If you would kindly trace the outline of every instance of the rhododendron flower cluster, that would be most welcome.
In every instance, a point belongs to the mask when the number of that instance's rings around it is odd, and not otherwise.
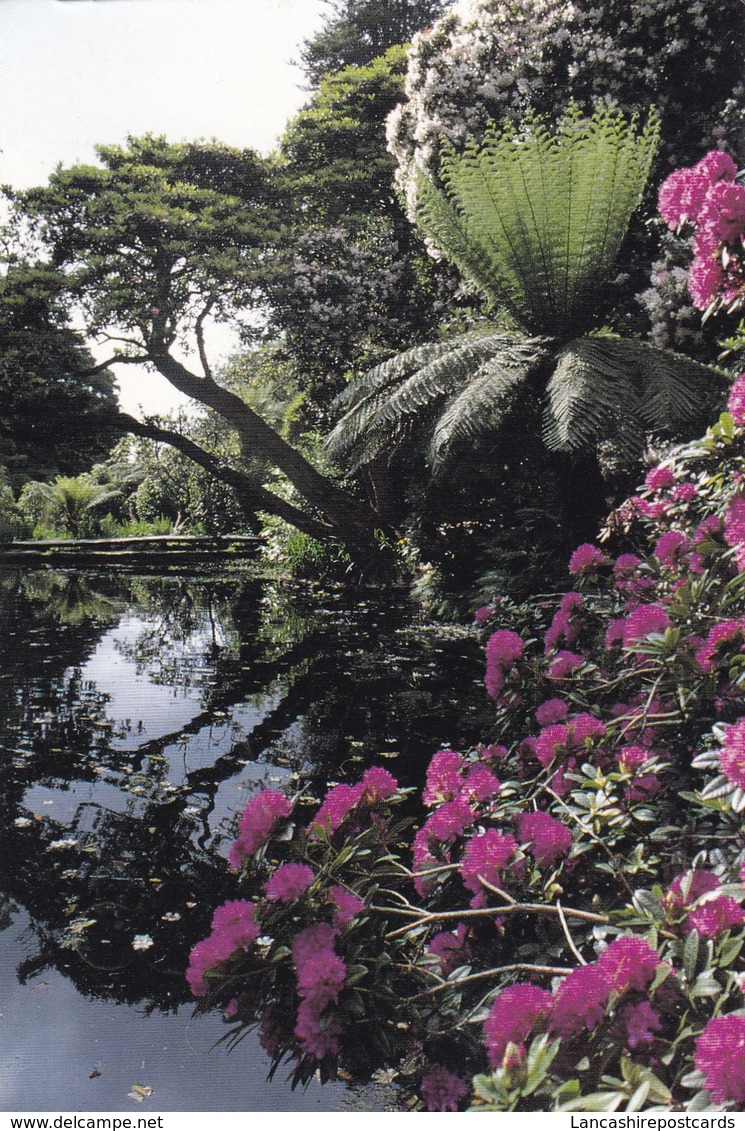
[[[714,305],[730,306],[741,301],[745,295],[745,186],[735,182],[737,167],[728,155],[720,151],[712,151],[691,168],[678,169],[667,178],[660,190],[658,203],[660,214],[672,230],[686,223],[694,225],[694,257],[689,274],[689,289],[695,306],[702,311]]]
[[[486,666],[485,683],[488,694],[493,698],[499,701],[503,699],[502,693],[505,688],[508,678],[513,675],[515,666],[523,654],[524,647],[522,639],[517,633],[509,630],[498,630],[489,638],[486,648]]]
[[[193,994],[198,997],[204,996],[210,991],[205,975],[229,959],[239,949],[248,949],[261,932],[255,918],[255,903],[243,900],[232,900],[218,907],[213,914],[211,934],[192,948],[186,977]]]
[[[266,843],[279,821],[290,815],[291,804],[284,794],[271,790],[264,790],[251,799],[244,811],[239,826],[239,835],[230,850],[229,861],[232,867],[240,868],[248,858],[257,852]]]
[[[318,1060],[337,1051],[341,1028],[339,1019],[328,1015],[329,1007],[337,1003],[346,979],[346,964],[333,948],[338,930],[323,923],[305,928],[297,935],[293,947],[292,955],[297,974],[297,988],[300,1001],[294,1033],[299,1038],[302,1049]]]
[[[707,1087],[715,1104],[725,1104],[731,1101],[740,1105],[745,1103],[745,1016],[738,1014],[730,1014],[710,1020],[696,1043],[695,1064],[697,1069],[704,1074]]]

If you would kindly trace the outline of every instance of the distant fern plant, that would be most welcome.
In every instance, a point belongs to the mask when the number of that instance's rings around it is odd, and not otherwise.
[[[436,471],[456,446],[498,428],[528,381],[544,390],[544,442],[554,451],[583,452],[610,438],[629,456],[639,456],[650,432],[673,432],[703,425],[723,391],[723,377],[718,371],[640,342],[587,335],[602,317],[608,281],[633,213],[645,189],[660,129],[653,111],[644,126],[603,105],[588,120],[572,106],[554,133],[533,117],[519,136],[491,127],[482,143],[469,142],[462,153],[445,144],[441,163],[442,191],[420,170],[415,218],[424,233],[486,301],[487,312],[505,311],[516,327],[507,331],[488,324],[481,329],[404,352],[365,373],[337,399],[343,414],[328,439],[332,456],[356,468],[429,427],[431,462]]]

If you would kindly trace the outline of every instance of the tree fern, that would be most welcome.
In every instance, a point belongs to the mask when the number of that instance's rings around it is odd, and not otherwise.
[[[420,174],[417,216],[421,227],[491,305],[504,308],[523,329],[506,333],[488,326],[441,343],[416,347],[370,370],[353,383],[337,401],[344,413],[329,438],[330,453],[355,468],[424,431],[429,435],[429,456],[434,470],[441,469],[453,449],[500,425],[526,381],[544,394],[544,440],[549,449],[572,453],[588,452],[609,440],[624,457],[639,458],[649,432],[673,433],[701,425],[722,395],[725,380],[720,372],[638,341],[584,336],[591,327],[633,211],[643,193],[657,142],[658,126],[653,111],[643,128],[617,111],[602,106],[587,120],[572,108],[552,134],[541,121],[532,118],[518,138],[492,127],[481,144],[469,141],[461,154],[445,144],[441,167],[442,189]]]
[[[438,189],[422,172],[418,179],[417,220],[422,229],[492,304],[504,305],[529,332],[565,338],[592,324],[600,295],[647,180],[658,139],[658,124],[653,112],[643,130],[619,112],[601,106],[590,119],[584,119],[572,108],[553,134],[537,119],[530,120],[519,138],[492,126],[481,145],[470,141],[461,154],[450,145],[444,146],[440,172],[445,189]]]

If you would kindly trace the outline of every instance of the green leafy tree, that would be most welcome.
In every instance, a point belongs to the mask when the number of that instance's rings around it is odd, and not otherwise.
[[[126,146],[100,146],[98,152],[102,167],[81,165],[55,171],[48,186],[21,192],[8,191],[16,233],[21,239],[27,230],[47,250],[49,266],[58,270],[92,337],[111,344],[113,355],[98,367],[101,371],[114,361],[151,365],[179,391],[219,415],[236,431],[244,457],[258,456],[289,478],[303,502],[296,506],[256,483],[254,479],[177,431],[142,423],[120,414],[116,422],[123,428],[171,444],[238,492],[246,507],[275,514],[316,538],[334,537],[369,548],[380,519],[319,471],[234,392],[220,384],[210,367],[203,329],[208,318],[240,325],[258,303],[269,266],[267,249],[277,228],[280,202],[264,161],[249,151],[213,144],[169,144],[163,137],[130,138]],[[177,345],[190,351],[197,361],[196,372],[175,355]]]
[[[394,45],[408,43],[415,33],[433,22],[448,6],[447,0],[325,0],[331,10],[321,30],[304,43],[301,53],[302,65],[311,84],[316,87],[327,74],[350,65],[365,65]]]
[[[116,437],[106,423],[117,404],[113,379],[105,370],[90,375],[92,361],[79,336],[68,327],[59,292],[59,281],[47,271],[15,264],[0,279],[0,395],[3,401],[0,416],[0,465],[6,468],[8,485],[17,491],[29,479],[47,479],[59,474],[74,475],[105,455]]]
[[[546,445],[563,459],[568,505],[582,524],[598,520],[605,509],[605,492],[597,461],[598,448],[606,442],[639,459],[650,432],[678,433],[698,426],[722,391],[722,379],[712,369],[638,341],[593,333],[608,308],[607,283],[633,211],[645,187],[657,139],[655,118],[640,130],[616,111],[599,108],[590,120],[571,110],[552,134],[539,120],[532,120],[521,136],[492,129],[482,144],[471,143],[461,154],[449,146],[442,157],[441,190],[423,173],[418,176],[417,219],[422,229],[455,265],[501,320],[447,340],[412,349],[378,366],[350,386],[341,399],[346,411],[329,440],[332,452],[360,466],[411,435],[414,425],[429,421],[430,459],[437,470],[455,448],[499,427],[518,399],[539,392]]]

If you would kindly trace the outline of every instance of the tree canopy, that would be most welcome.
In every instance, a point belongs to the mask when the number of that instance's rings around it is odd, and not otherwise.
[[[10,485],[17,490],[27,479],[45,479],[59,474],[75,475],[105,454],[112,442],[112,434],[106,423],[117,405],[113,377],[105,371],[91,374],[92,359],[78,335],[69,328],[59,295],[59,278],[46,270],[16,265],[0,278],[0,387],[3,409],[0,419],[0,465],[5,467]]]
[[[301,53],[301,62],[311,84],[316,87],[326,74],[350,65],[366,65],[393,45],[408,43],[415,33],[433,22],[448,6],[449,0],[326,0],[331,10],[319,32],[305,41]]]

